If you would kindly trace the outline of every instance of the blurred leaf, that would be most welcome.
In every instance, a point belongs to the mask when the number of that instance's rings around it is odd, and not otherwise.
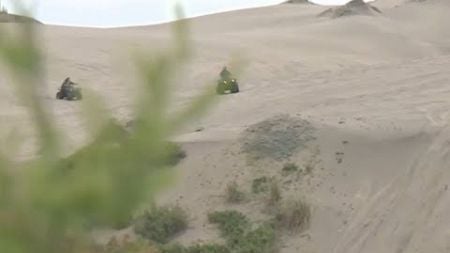
[[[107,111],[106,107],[102,102],[100,97],[91,91],[87,89],[83,89],[83,99],[81,105],[81,113],[80,118],[82,118],[85,122],[86,127],[92,135],[100,131],[102,127],[106,125],[109,119],[108,111]]]
[[[135,56],[141,88],[134,111],[136,116],[132,129],[126,129],[109,114],[105,106],[98,96],[86,90],[87,95],[81,104],[82,112],[81,117],[91,134],[90,142],[68,157],[60,158],[60,139],[54,121],[42,97],[46,85],[43,55],[37,42],[37,34],[34,26],[28,24],[18,25],[13,33],[4,29],[0,30],[0,59],[5,62],[13,76],[16,95],[27,110],[37,131],[40,151],[38,157],[25,163],[14,164],[15,152],[0,153],[0,252],[15,253],[87,253],[86,247],[89,243],[88,233],[91,228],[99,226],[113,227],[125,224],[142,205],[150,204],[155,193],[174,181],[174,171],[171,167],[178,163],[185,155],[181,147],[168,141],[174,132],[195,117],[206,111],[215,97],[213,89],[205,91],[186,108],[173,117],[169,116],[169,111],[174,78],[190,57],[190,44],[188,23],[184,18],[182,10],[178,5],[176,12],[179,20],[173,24],[174,44],[170,50],[156,54],[140,52]],[[12,135],[6,144],[14,151],[21,140]]]
[[[42,99],[41,95],[45,88],[43,57],[36,40],[35,31],[33,25],[20,25],[13,35],[4,30],[0,30],[0,58],[6,63],[14,77],[17,96],[26,107],[38,132],[41,155],[37,158],[24,164],[20,164],[18,169],[11,173],[12,164],[8,160],[14,160],[14,153],[8,153],[6,158],[0,157],[0,252],[17,253],[40,253],[81,252],[89,229],[96,226],[113,226],[127,221],[138,208],[151,199],[155,192],[173,181],[173,170],[169,168],[185,155],[183,151],[167,142],[173,131],[206,109],[214,96],[210,91],[204,93],[174,119],[168,116],[169,103],[174,74],[189,57],[190,48],[186,20],[180,20],[174,24],[174,46],[171,50],[157,55],[141,52],[135,61],[141,78],[141,89],[135,109],[136,117],[135,124],[131,130],[127,130],[110,116],[98,96],[89,93],[81,104],[82,110],[82,117],[92,134],[90,143],[68,157],[59,159],[59,148],[60,138],[54,126],[54,121]],[[181,9],[177,9],[179,18],[183,17]]]
[[[215,94],[215,89],[208,87],[201,95],[186,108],[180,112],[173,118],[173,122],[170,125],[174,127],[180,128],[184,123],[188,123],[190,119],[191,120],[200,115],[208,110],[210,106],[216,99]]]

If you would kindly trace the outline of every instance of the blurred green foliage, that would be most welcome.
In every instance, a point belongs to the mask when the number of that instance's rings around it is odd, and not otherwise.
[[[172,49],[158,55],[141,52],[136,57],[136,65],[139,71],[141,83],[141,91],[134,109],[137,120],[131,131],[125,134],[116,123],[103,115],[85,115],[88,120],[102,120],[91,125],[101,126],[100,130],[91,128],[92,136],[96,136],[86,149],[75,154],[68,159],[62,159],[60,151],[61,141],[51,115],[39,95],[45,88],[45,76],[43,55],[37,42],[37,30],[32,24],[20,24],[12,34],[5,29],[0,29],[0,58],[9,69],[14,79],[14,85],[17,96],[26,107],[31,116],[38,134],[39,146],[39,156],[25,166],[13,165],[14,156],[4,154],[0,154],[0,253],[50,253],[91,252],[83,246],[89,244],[88,232],[91,226],[113,226],[127,220],[133,212],[171,179],[169,168],[172,148],[167,148],[167,139],[182,125],[205,110],[212,99],[213,89],[208,90],[182,111],[171,118],[168,112],[173,73],[189,60],[189,41],[186,21],[174,22],[174,43]],[[87,99],[83,105],[90,113],[103,111],[100,103],[90,103]],[[177,14],[182,17],[181,10]]]

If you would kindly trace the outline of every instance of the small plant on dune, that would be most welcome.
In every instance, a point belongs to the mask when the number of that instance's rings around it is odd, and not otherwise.
[[[313,171],[315,166],[314,163],[310,162],[311,163],[307,163],[305,166],[304,174],[305,173],[307,175],[311,174]]]
[[[226,246],[229,250],[229,252],[238,253],[268,253],[273,252],[275,241],[275,230],[273,224],[265,223],[254,228],[253,224],[251,224],[246,216],[239,212],[235,211],[224,211],[222,212],[215,212],[209,215],[209,221],[212,223],[217,224],[222,236],[226,241]]]
[[[161,207],[159,208],[155,207],[149,211],[145,211],[144,214],[136,219],[134,227],[134,231],[138,234],[147,239],[153,241],[157,243],[166,243],[177,234],[183,231],[187,228],[187,215],[184,210],[179,207]]]
[[[311,156],[306,162],[304,166],[305,169],[304,169],[303,173],[307,175],[311,174],[316,166],[318,162],[318,157],[320,153],[320,150],[318,149],[314,150]]]
[[[230,252],[227,247],[221,245],[215,244],[203,244],[201,245],[199,244],[187,247],[183,246],[179,244],[171,244],[173,245],[168,245],[161,247],[160,252],[163,253],[228,253]]]
[[[227,247],[221,245],[213,244],[207,244],[203,245],[196,245],[188,247],[188,248],[186,253],[228,253],[230,252]]]
[[[234,181],[227,185],[226,192],[226,200],[229,204],[230,203],[234,204],[243,202],[245,199],[245,194],[240,190],[238,184]]]
[[[283,165],[282,172],[285,174],[289,174],[293,172],[295,172],[299,170],[299,167],[294,163],[287,163]]]
[[[273,181],[270,186],[270,190],[267,202],[268,207],[273,207],[277,205],[280,201],[282,197],[280,188],[277,182]]]
[[[253,180],[252,185],[252,191],[254,194],[258,194],[264,192],[266,192],[269,188],[269,181],[270,181],[267,177],[263,176],[264,177],[257,178]]]
[[[233,245],[237,243],[237,241],[241,240],[242,236],[245,232],[250,226],[250,222],[246,216],[241,213],[237,211],[231,210],[233,211],[223,211],[210,213],[208,216],[209,223],[217,224],[222,236],[227,240],[227,245]]]
[[[305,201],[301,200],[295,201],[289,201],[284,204],[278,211],[275,218],[276,223],[278,228],[286,230],[290,232],[301,232],[308,228],[310,223],[311,215],[311,209],[309,205]]]
[[[269,223],[264,223],[253,230],[249,231],[244,235],[242,240],[233,248],[233,252],[242,253],[271,253],[275,251],[276,232],[273,225]]]

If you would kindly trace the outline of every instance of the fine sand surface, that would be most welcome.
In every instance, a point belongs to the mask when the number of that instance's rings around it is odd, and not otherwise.
[[[311,204],[313,212],[310,228],[301,234],[283,235],[279,245],[282,253],[351,253],[450,252],[450,169],[450,114],[450,2],[446,0],[431,0],[419,2],[396,0],[379,0],[372,4],[383,13],[337,17],[317,16],[329,8],[307,4],[289,4],[202,17],[192,20],[191,29],[195,51],[191,64],[179,77],[180,82],[174,89],[174,110],[182,108],[215,79],[222,66],[231,60],[242,63],[243,68],[238,77],[241,84],[241,93],[220,97],[207,116],[183,129],[175,139],[182,142],[188,156],[178,167],[179,179],[172,189],[160,195],[160,203],[178,203],[190,212],[190,228],[176,240],[184,243],[218,240],[217,230],[206,222],[208,211],[231,208],[240,210],[257,220],[266,218],[262,202],[257,197],[242,205],[226,205],[223,196],[226,185],[235,179],[248,192],[255,177],[273,176],[281,183],[284,199],[304,198]],[[67,138],[66,152],[70,153],[87,142],[84,126],[78,119],[81,108],[77,102],[55,101],[54,95],[61,81],[68,76],[99,95],[116,118],[124,122],[132,119],[132,95],[138,91],[133,83],[128,53],[134,49],[163,50],[171,38],[170,25],[156,26],[113,29],[91,29],[45,26],[39,27],[45,46],[48,82],[42,96],[57,119],[57,125]],[[10,85],[11,79],[1,65],[0,86],[0,137],[5,138],[15,129],[26,141],[19,151],[18,160],[33,157],[34,143],[26,111],[14,95]],[[287,162],[294,162],[301,166],[311,165],[313,171],[304,175],[281,175],[281,166]],[[14,24],[1,24],[10,27]]]

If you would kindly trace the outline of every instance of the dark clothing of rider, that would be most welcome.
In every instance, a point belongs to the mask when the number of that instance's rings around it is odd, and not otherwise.
[[[222,79],[226,79],[225,80],[230,78],[231,76],[231,74],[226,67],[224,67],[221,72],[220,75]]]
[[[74,82],[70,80],[70,77],[67,77],[63,82],[61,87],[61,91],[64,96],[67,96],[70,91],[75,84]]]
[[[69,77],[67,77],[64,81],[62,85],[62,87],[67,87],[72,84],[74,83],[71,81]]]

